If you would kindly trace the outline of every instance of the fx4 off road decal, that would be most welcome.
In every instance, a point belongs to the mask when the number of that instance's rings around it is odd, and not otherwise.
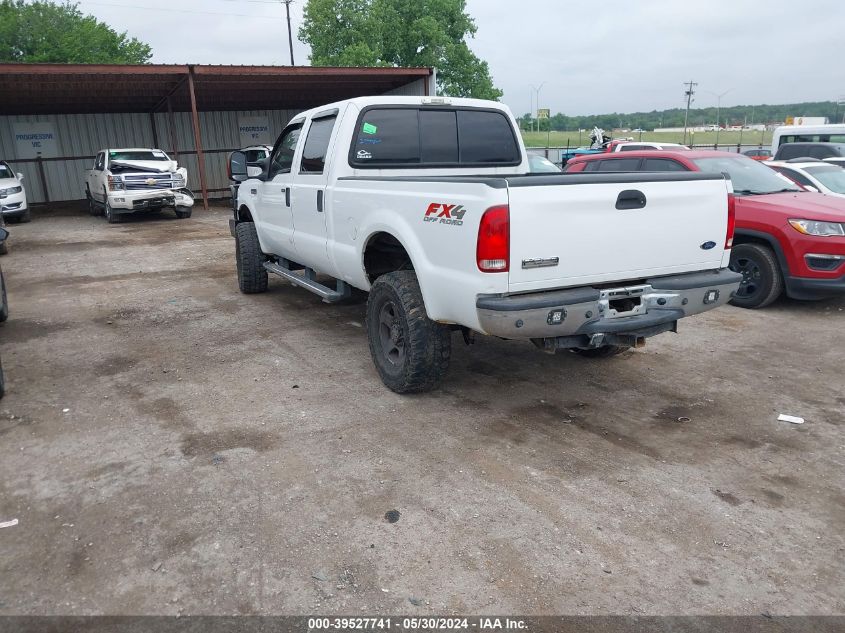
[[[430,222],[458,226],[464,224],[462,220],[467,210],[461,205],[453,205],[442,203],[430,203],[423,218],[424,222]]]

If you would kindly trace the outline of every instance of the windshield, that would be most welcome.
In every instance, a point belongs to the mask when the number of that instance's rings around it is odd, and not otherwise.
[[[713,157],[692,159],[701,171],[718,173],[725,172],[730,176],[734,190],[737,195],[753,195],[766,194],[787,191],[802,191],[797,186],[786,178],[764,165],[747,157],[732,155],[727,155],[723,157]]]
[[[529,156],[529,161],[530,171],[533,173],[552,173],[561,171],[556,165],[544,157],[531,154]]]
[[[0,179],[13,178],[14,176],[13,172],[8,166],[4,164],[0,164]]]
[[[109,151],[110,161],[166,161],[170,160],[166,154],[160,150],[131,150],[121,151]]]
[[[809,167],[805,168],[806,172],[811,175],[823,184],[827,188],[836,193],[841,193],[845,194],[845,169],[838,167],[817,166],[819,167]]]

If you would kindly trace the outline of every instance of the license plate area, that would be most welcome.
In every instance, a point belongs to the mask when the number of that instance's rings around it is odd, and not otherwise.
[[[639,315],[647,312],[647,306],[642,298],[649,286],[635,286],[629,287],[606,289],[601,291],[599,303],[599,310],[603,318],[620,318]]]

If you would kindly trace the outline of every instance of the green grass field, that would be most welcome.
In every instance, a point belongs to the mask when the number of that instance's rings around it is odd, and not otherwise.
[[[522,136],[527,147],[546,147],[548,142],[548,147],[567,147],[567,140],[570,147],[576,147],[589,144],[589,132],[584,132],[580,136],[578,131],[559,132],[553,131],[547,136],[548,132],[528,132],[523,131]],[[640,140],[645,141],[682,143],[682,132],[672,133],[664,133],[646,132],[640,133],[627,132],[613,134],[613,138],[632,137],[636,141]],[[743,145],[761,145],[765,147],[771,143],[771,132],[750,131],[744,130],[741,135],[741,141]],[[706,144],[713,145],[716,141],[717,132],[697,132],[688,137],[687,144],[693,144],[697,145]],[[740,131],[721,131],[718,136],[718,145],[735,145],[740,142]]]

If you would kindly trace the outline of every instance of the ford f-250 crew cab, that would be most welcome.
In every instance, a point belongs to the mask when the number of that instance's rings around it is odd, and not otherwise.
[[[271,272],[332,302],[349,297],[352,287],[368,292],[366,326],[372,358],[383,382],[399,394],[433,389],[448,368],[453,330],[461,331],[469,343],[476,333],[529,341],[550,352],[569,348],[589,356],[605,356],[643,343],[646,337],[676,329],[678,320],[727,303],[742,278],[727,269],[733,228],[730,182],[721,174],[662,174],[530,175],[528,159],[511,112],[499,103],[467,99],[371,96],[328,105],[297,115],[282,132],[264,166],[248,166],[243,153],[232,153],[230,169],[239,186],[230,227],[235,238],[238,279],[242,293],[264,292]]]
[[[104,215],[109,223],[120,222],[123,215],[139,211],[159,210],[165,207],[172,207],[178,219],[191,217],[193,202],[193,193],[187,189],[187,169],[177,167],[177,163],[169,158],[166,153],[158,149],[130,148],[126,149],[108,149],[98,152],[92,169],[86,173],[86,195],[91,215]]]

